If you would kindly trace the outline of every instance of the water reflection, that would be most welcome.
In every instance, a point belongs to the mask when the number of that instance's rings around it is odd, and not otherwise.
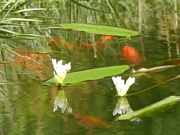
[[[129,103],[128,102],[127,98],[125,97],[118,97],[118,98],[117,102],[116,107],[113,112],[113,114],[114,116],[118,114],[123,115],[124,114],[133,112],[132,108],[131,108]]]
[[[113,112],[113,114],[114,116],[118,114],[121,115],[122,115],[133,112],[133,111],[126,97],[118,97],[118,98],[117,102],[116,107]],[[137,123],[141,122],[142,120],[141,119],[136,117],[136,118],[131,119],[132,122]]]
[[[62,113],[64,113],[64,112],[67,108],[68,113],[72,113],[72,109],[69,104],[67,98],[65,94],[65,91],[63,89],[59,88],[57,91],[55,99],[53,105],[54,103],[54,107],[53,111],[55,112],[58,108],[59,107],[60,108]]]

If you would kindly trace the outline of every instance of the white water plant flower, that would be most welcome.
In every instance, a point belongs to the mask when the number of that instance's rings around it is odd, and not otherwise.
[[[62,86],[65,77],[66,77],[67,72],[71,69],[71,62],[67,63],[69,64],[64,64],[63,66],[62,62],[64,61],[61,60],[57,62],[56,63],[56,59],[52,59],[52,63],[55,71],[54,72],[55,81],[59,84],[61,84]]]
[[[118,76],[116,77],[112,77],[112,79],[116,87],[117,92],[118,96],[122,96],[126,95],[127,92],[130,86],[134,83],[135,83],[135,78],[133,77],[129,77],[126,82],[125,84],[125,81],[120,77],[122,76]]]

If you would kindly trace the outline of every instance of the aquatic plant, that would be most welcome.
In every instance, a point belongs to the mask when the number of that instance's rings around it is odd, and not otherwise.
[[[125,96],[130,86],[134,83],[135,83],[135,78],[133,77],[129,77],[127,81],[126,82],[125,84],[124,81],[121,77],[122,76],[118,76],[116,77],[112,77],[112,79],[116,87],[117,92],[118,96]]]
[[[56,63],[56,59],[52,59],[52,63],[55,71],[54,72],[54,76],[55,80],[58,84],[62,85],[65,77],[66,77],[67,72],[71,69],[71,62],[70,62],[67,64],[63,65],[62,62],[64,61],[61,60]]]

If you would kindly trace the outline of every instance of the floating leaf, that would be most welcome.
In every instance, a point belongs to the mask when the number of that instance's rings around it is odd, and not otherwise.
[[[120,74],[129,68],[128,65],[123,65],[119,66],[115,66],[99,68],[92,69],[86,70],[75,72],[74,72],[67,74],[67,75],[64,81],[64,84],[75,83],[77,83],[90,80],[95,80],[103,78],[108,76],[112,76],[115,75]],[[43,83],[43,85],[57,85],[57,84],[54,79],[55,78],[52,78],[48,80]]]
[[[117,118],[117,120],[129,120],[134,118],[147,116],[157,113],[162,112],[168,109],[174,105],[180,100],[180,96],[172,96],[168,97],[160,101],[145,107],[139,110],[129,113],[122,115]]]
[[[59,25],[67,29],[72,29],[78,31],[84,31],[89,33],[98,34],[108,35],[123,36],[128,37],[136,35],[138,35],[138,32],[132,31],[130,30],[117,27],[106,26],[102,25],[96,25],[88,24],[72,23],[68,23],[64,24],[61,24]]]

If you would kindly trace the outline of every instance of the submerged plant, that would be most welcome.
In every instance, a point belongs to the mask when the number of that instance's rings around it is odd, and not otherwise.
[[[61,60],[56,63],[56,59],[52,59],[52,63],[55,71],[54,72],[54,76],[55,80],[58,84],[62,85],[67,73],[71,68],[71,62],[70,62],[67,64],[63,65],[62,62],[64,61]]]
[[[125,81],[120,77],[122,76],[118,76],[116,77],[112,77],[112,79],[116,87],[117,92],[118,96],[125,96],[130,86],[135,82],[135,78],[133,77],[129,77],[126,82],[125,84]]]

